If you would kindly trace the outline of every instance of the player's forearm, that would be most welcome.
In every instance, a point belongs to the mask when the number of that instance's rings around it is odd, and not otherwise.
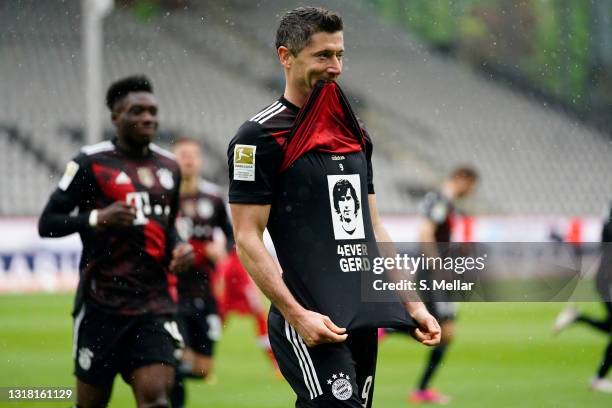
[[[406,301],[402,302],[403,305],[408,314],[413,318],[422,313],[428,313],[428,312],[425,306],[422,301],[418,300],[414,300],[410,301]]]
[[[236,236],[236,245],[237,253],[241,261],[257,285],[264,294],[290,323],[298,319],[300,315],[304,312],[304,308],[298,303],[288,289],[284,282],[272,257],[267,250],[261,238],[254,234],[250,234],[246,237]]]
[[[396,254],[396,251],[391,238],[386,229],[380,222],[377,222],[374,228],[375,235],[377,242],[382,243],[379,247],[382,256],[394,258]],[[417,294],[413,292],[407,293],[409,294],[404,293],[402,304],[409,315],[417,320],[423,313],[428,314],[427,310]],[[402,276],[400,271],[390,271],[390,280],[399,281]]]
[[[385,242],[389,243],[393,241],[392,240],[389,234],[386,229],[382,224],[378,223],[374,227],[375,238],[377,242]]]
[[[38,232],[41,237],[62,237],[73,233],[82,231],[89,226],[89,213],[82,213],[75,216],[70,215],[71,209],[67,208],[52,198],[46,206],[39,220],[38,227]]]
[[[73,233],[81,231],[88,227],[88,213],[80,214],[76,216],[61,214],[52,214],[43,215],[39,220],[38,229],[40,237],[61,237],[69,235]]]

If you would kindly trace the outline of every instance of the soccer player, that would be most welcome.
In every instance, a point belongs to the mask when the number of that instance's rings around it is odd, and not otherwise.
[[[558,316],[552,329],[558,333],[575,322],[580,322],[584,323],[608,336],[609,341],[595,376],[591,381],[590,387],[594,390],[606,393],[612,393],[612,381],[606,378],[612,364],[612,254],[612,250],[608,243],[612,242],[612,204],[611,202],[609,213],[604,222],[602,233],[602,255],[600,264],[596,279],[596,284],[597,290],[603,301],[607,313],[605,319],[596,319],[584,313],[579,312],[576,308],[570,305],[563,310]]]
[[[478,174],[473,168],[466,166],[455,169],[443,184],[441,190],[429,192],[425,197],[420,207],[422,218],[420,228],[420,243],[451,243],[451,238],[454,213],[454,203],[458,200],[467,196],[472,192],[478,180]],[[414,403],[428,403],[445,404],[451,401],[449,397],[429,387],[429,383],[440,365],[447,349],[453,339],[455,331],[454,321],[456,314],[456,304],[449,301],[443,293],[433,293],[425,302],[428,309],[440,323],[442,331],[441,342],[432,349],[427,364],[416,389],[410,396],[410,401]],[[435,245],[425,245],[426,255],[432,257],[440,256]]]
[[[270,347],[266,322],[267,314],[258,290],[239,260],[234,249],[233,231],[219,187],[201,178],[202,154],[200,145],[195,139],[181,138],[175,143],[174,152],[181,170],[182,179],[181,190],[181,211],[178,222],[180,235],[190,242],[195,250],[196,267],[189,271],[181,274],[179,281],[179,311],[177,321],[188,347],[183,356],[183,360],[177,371],[177,380],[173,392],[173,407],[181,406],[184,402],[182,377],[195,377],[211,379],[209,375],[212,371],[214,344],[221,336],[221,326],[231,312],[251,315],[256,323],[258,345],[262,348],[276,370],[277,366]],[[214,238],[214,228],[221,228],[226,238],[225,246]]]
[[[243,124],[229,145],[230,191],[229,195],[238,255],[256,283],[272,303],[268,318],[270,340],[281,371],[297,396],[296,407],[371,407],[377,350],[377,327],[384,324],[414,324],[413,335],[424,344],[433,345],[439,342],[440,330],[438,324],[421,302],[370,303],[361,301],[361,275],[372,273],[357,267],[344,273],[339,264],[356,260],[347,253],[374,254],[377,250],[376,240],[391,242],[378,216],[371,161],[372,145],[369,137],[354,115],[346,98],[336,83],[342,71],[344,48],[342,19],[337,13],[321,8],[305,7],[291,10],[282,17],[276,35],[276,51],[285,75],[285,90],[282,96]],[[355,215],[357,227],[351,235],[343,228],[334,205],[334,186],[339,179],[346,179],[353,185],[360,207]],[[277,253],[282,273],[263,243],[263,233],[267,226]]]
[[[106,407],[111,395],[114,378],[119,373],[132,388],[138,407],[169,407],[168,397],[173,381],[177,355],[183,346],[174,317],[177,299],[175,274],[187,268],[193,261],[193,253],[190,246],[179,240],[174,226],[179,202],[180,172],[173,155],[152,143],[158,127],[158,107],[150,80],[143,76],[131,76],[113,83],[107,91],[106,102],[117,135],[111,140],[85,147],[67,166],[57,188],[51,196],[39,220],[39,234],[44,237],[60,237],[79,232],[83,245],[79,283],[74,306],[73,355],[77,380],[77,408]]]
[[[186,346],[181,362],[177,369],[175,384],[172,393],[172,408],[178,408],[184,406],[185,396],[183,378],[206,378],[212,373],[214,347],[221,335],[221,322],[218,312],[218,308],[212,288],[213,273],[217,262],[227,256],[227,251],[223,242],[215,238],[215,229],[220,228],[226,236],[228,245],[233,247],[233,234],[222,195],[219,187],[201,178],[202,162],[202,152],[199,142],[190,138],[180,138],[174,143],[173,151],[181,171],[180,200],[180,210],[177,227],[180,236],[194,247],[194,266],[178,275],[178,289],[179,301],[177,322]]]

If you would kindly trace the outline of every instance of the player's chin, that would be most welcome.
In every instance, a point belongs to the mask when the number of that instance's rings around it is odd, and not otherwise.
[[[151,128],[144,128],[146,129],[142,129],[134,135],[135,140],[138,144],[142,145],[146,145],[152,142],[154,138],[155,134],[155,129]]]

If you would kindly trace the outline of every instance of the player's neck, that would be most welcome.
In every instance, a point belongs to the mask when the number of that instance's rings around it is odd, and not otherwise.
[[[307,99],[308,95],[305,95],[299,91],[286,85],[285,90],[283,96],[287,101],[299,108],[301,108],[305,103]]]
[[[149,155],[149,145],[139,146],[135,146],[128,143],[120,138],[117,138],[115,143],[118,148],[130,156],[139,156],[143,157]]]
[[[442,187],[441,191],[443,195],[452,201],[452,200],[456,199],[457,194],[456,193],[456,189],[450,182],[446,182]]]
[[[200,180],[199,177],[183,177],[180,187],[180,193],[183,194],[192,194],[197,192],[198,190],[198,185]]]

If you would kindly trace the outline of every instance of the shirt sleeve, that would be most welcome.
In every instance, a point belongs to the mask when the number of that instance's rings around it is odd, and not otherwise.
[[[65,171],[56,189],[50,197],[39,219],[39,234],[43,237],[60,237],[84,230],[89,227],[89,216],[93,203],[95,184],[91,171],[90,161],[85,154],[80,154],[67,163]],[[70,215],[77,206],[80,210],[78,215]]]
[[[218,224],[225,236],[226,240],[226,248],[229,253],[234,245],[234,241],[233,230],[230,218],[227,210],[225,201],[221,198],[217,201],[218,210],[217,208],[218,220]]]
[[[168,221],[167,240],[168,244],[166,249],[168,259],[171,259],[174,248],[181,243],[185,243],[179,234],[176,227],[178,214],[180,209],[180,192],[181,174],[178,168],[173,177],[174,177],[175,188],[173,194],[171,202],[171,210]]]
[[[240,129],[229,145],[227,154],[229,171],[229,202],[245,204],[271,204],[275,190],[278,175],[283,157],[283,150],[273,137],[263,130],[260,125],[252,122],[246,122]]]
[[[367,180],[368,194],[375,194],[373,179],[373,170],[372,161],[373,145],[369,134],[366,129],[362,127],[363,132],[366,137],[365,144],[365,150],[367,165]]]
[[[447,201],[442,198],[439,194],[434,192],[429,192],[424,198],[419,207],[419,213],[426,218],[432,221],[434,224],[439,225],[443,223],[448,216],[449,210],[449,205]]]

